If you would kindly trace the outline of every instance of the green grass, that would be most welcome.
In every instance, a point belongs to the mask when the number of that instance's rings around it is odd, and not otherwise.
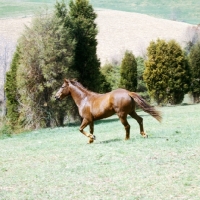
[[[200,2],[196,0],[184,1],[186,0],[176,0],[178,1],[168,0],[169,1],[163,0],[158,1],[156,0],[116,0],[100,0],[102,1],[96,0],[92,0],[90,1],[94,8],[102,8],[132,12],[142,13],[150,15],[157,17],[163,18],[180,21],[184,21],[188,23],[195,24],[200,24]],[[51,9],[57,0],[20,0],[16,1],[12,0],[1,0],[0,7],[0,18],[5,17],[25,16],[32,14],[38,10],[46,5]],[[70,0],[66,0],[67,3]]]
[[[116,116],[96,122],[95,127],[95,133],[97,140],[92,144],[86,144],[88,139],[78,131],[78,126],[74,125],[62,128],[48,129],[44,129],[18,135],[0,140],[0,200],[35,199],[40,200],[50,199],[54,200],[59,199],[84,199],[88,200],[101,199],[125,199],[129,200],[138,199],[144,199],[148,200],[155,199],[171,199],[198,200],[200,195],[200,125],[199,121],[200,117],[200,103],[198,105],[167,107],[161,108],[164,120],[160,125],[155,119],[141,111],[137,113],[144,118],[145,129],[149,135],[149,139],[143,139],[139,134],[139,128],[137,124],[133,119],[129,118],[131,126],[131,139],[128,141],[124,141],[125,134],[124,129]]]
[[[52,9],[56,1],[57,0],[17,0],[19,1],[13,0],[0,0],[0,18],[15,17],[24,17],[35,14],[40,10],[47,8]]]

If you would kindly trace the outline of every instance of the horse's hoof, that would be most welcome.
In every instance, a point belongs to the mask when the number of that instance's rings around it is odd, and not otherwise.
[[[88,142],[88,144],[90,144],[94,142],[93,138],[92,140],[91,138]]]
[[[142,137],[144,138],[148,138],[148,136],[145,132],[141,132]]]
[[[89,137],[91,138],[89,139],[96,140],[96,136],[91,134]]]

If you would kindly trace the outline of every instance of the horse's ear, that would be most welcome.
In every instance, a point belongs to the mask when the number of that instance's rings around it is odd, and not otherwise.
[[[71,80],[77,82],[77,78],[74,78]]]
[[[64,79],[64,82],[69,85],[69,81],[70,82],[68,79]]]

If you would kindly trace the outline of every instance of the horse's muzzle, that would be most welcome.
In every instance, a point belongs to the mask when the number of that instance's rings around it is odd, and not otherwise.
[[[56,101],[60,101],[61,100],[60,97],[55,96]]]

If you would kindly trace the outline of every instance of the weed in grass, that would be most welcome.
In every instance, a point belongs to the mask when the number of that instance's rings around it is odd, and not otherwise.
[[[10,126],[6,124],[3,124],[0,128],[0,138],[11,137],[12,135],[12,130]]]

